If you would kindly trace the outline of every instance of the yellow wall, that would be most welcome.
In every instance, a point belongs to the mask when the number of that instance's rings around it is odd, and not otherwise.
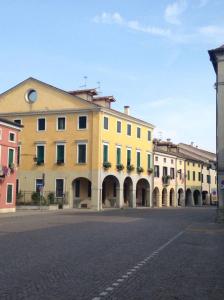
[[[186,161],[186,176],[187,174],[186,181],[186,186],[189,187],[201,187],[201,181],[198,180],[198,173],[201,172],[201,164],[196,162],[194,163],[190,161]],[[193,179],[193,171],[195,171],[195,182]],[[188,171],[190,171],[190,180],[188,180]]]
[[[147,152],[151,154],[151,168],[153,163],[152,150],[153,130],[152,128],[137,124],[135,122],[126,120],[120,117],[116,117],[105,112],[101,117],[102,127],[102,137],[101,139],[102,143],[101,147],[103,150],[103,142],[109,142],[109,161],[112,165],[112,170],[116,172],[116,146],[119,145],[121,146],[121,162],[125,167],[126,171],[127,159],[127,148],[131,148],[131,165],[132,163],[136,169],[137,165],[137,157],[136,151],[141,149],[141,167],[143,167],[145,176],[147,173]],[[109,117],[109,130],[103,129],[103,124],[104,116]],[[121,121],[122,125],[121,133],[117,133],[117,121]],[[127,124],[131,124],[131,136],[127,136]],[[141,138],[137,138],[137,127],[141,127]],[[151,132],[151,141],[148,141],[148,130],[152,131]],[[103,158],[101,155],[101,160],[103,164]],[[136,170],[131,173],[136,173]]]

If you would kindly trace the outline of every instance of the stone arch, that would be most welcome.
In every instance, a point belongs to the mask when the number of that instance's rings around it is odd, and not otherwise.
[[[78,177],[72,181],[73,199],[73,207],[80,208],[86,208],[90,207],[91,203],[91,195],[92,191],[91,190],[92,186],[91,182],[88,178],[82,177]]]
[[[144,178],[140,178],[142,179],[139,179],[136,185],[136,206],[141,207],[139,206],[147,207],[145,206],[150,206],[150,184],[148,180]]]
[[[185,202],[185,206],[192,206],[192,193],[191,189],[187,189],[186,192]]]
[[[159,188],[157,187],[155,187],[153,191],[152,199],[152,203],[153,207],[159,207],[160,205],[159,200],[160,202],[160,195]]]
[[[171,206],[175,206],[175,192],[173,188],[170,189],[169,198],[169,205]]]
[[[107,175],[104,179],[102,183],[102,206],[105,207],[119,207],[119,196],[120,184],[119,180],[116,176],[112,175]]]
[[[131,177],[126,177],[123,184],[123,190],[124,206],[134,207],[133,206],[133,179],[132,181]]]
[[[182,188],[178,189],[178,206],[184,206],[184,192]]]
[[[194,204],[196,206],[200,206],[201,204],[201,194],[199,190],[195,190],[193,194]]]
[[[163,188],[162,193],[162,206],[167,206],[167,189],[165,188]]]

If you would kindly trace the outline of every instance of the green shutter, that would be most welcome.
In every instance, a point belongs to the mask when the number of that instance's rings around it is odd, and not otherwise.
[[[121,148],[117,148],[117,165],[121,164]]]
[[[13,190],[12,185],[8,185],[7,188],[7,203],[12,203],[13,201],[12,196],[12,192]]]
[[[63,164],[64,160],[64,145],[58,145],[57,148],[57,160],[58,162],[62,162]]]
[[[127,151],[127,166],[130,166],[131,164],[131,151],[129,148]]]
[[[14,150],[13,149],[9,149],[9,154],[8,161],[9,167],[14,161]]]
[[[86,163],[86,145],[84,144],[80,144],[78,147],[78,162],[81,163]]]
[[[137,167],[140,167],[141,165],[140,156],[140,152],[137,152]]]
[[[152,155],[148,154],[148,169],[152,168],[151,167],[151,156]]]
[[[103,162],[108,162],[108,145],[104,145],[103,148]]]
[[[44,161],[44,146],[40,145],[42,146],[37,146],[37,162],[39,163],[43,163]]]

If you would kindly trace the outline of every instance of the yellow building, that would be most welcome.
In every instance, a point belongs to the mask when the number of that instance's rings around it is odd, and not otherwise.
[[[151,206],[152,178],[153,125],[133,117],[129,113],[129,106],[122,113],[112,109],[110,104],[116,100],[112,96],[106,97],[98,97],[95,89],[66,92],[35,79],[29,78],[0,95],[0,115],[22,124],[24,128],[19,137],[19,166],[18,171],[17,190],[27,194],[37,191],[45,194],[47,198],[62,198],[68,203],[69,207],[91,207],[99,210],[103,207],[144,206]]]

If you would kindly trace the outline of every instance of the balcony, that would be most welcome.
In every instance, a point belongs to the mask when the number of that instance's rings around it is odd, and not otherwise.
[[[162,181],[163,185],[167,186],[171,184],[170,183],[171,177],[168,175],[166,175],[162,177]]]

